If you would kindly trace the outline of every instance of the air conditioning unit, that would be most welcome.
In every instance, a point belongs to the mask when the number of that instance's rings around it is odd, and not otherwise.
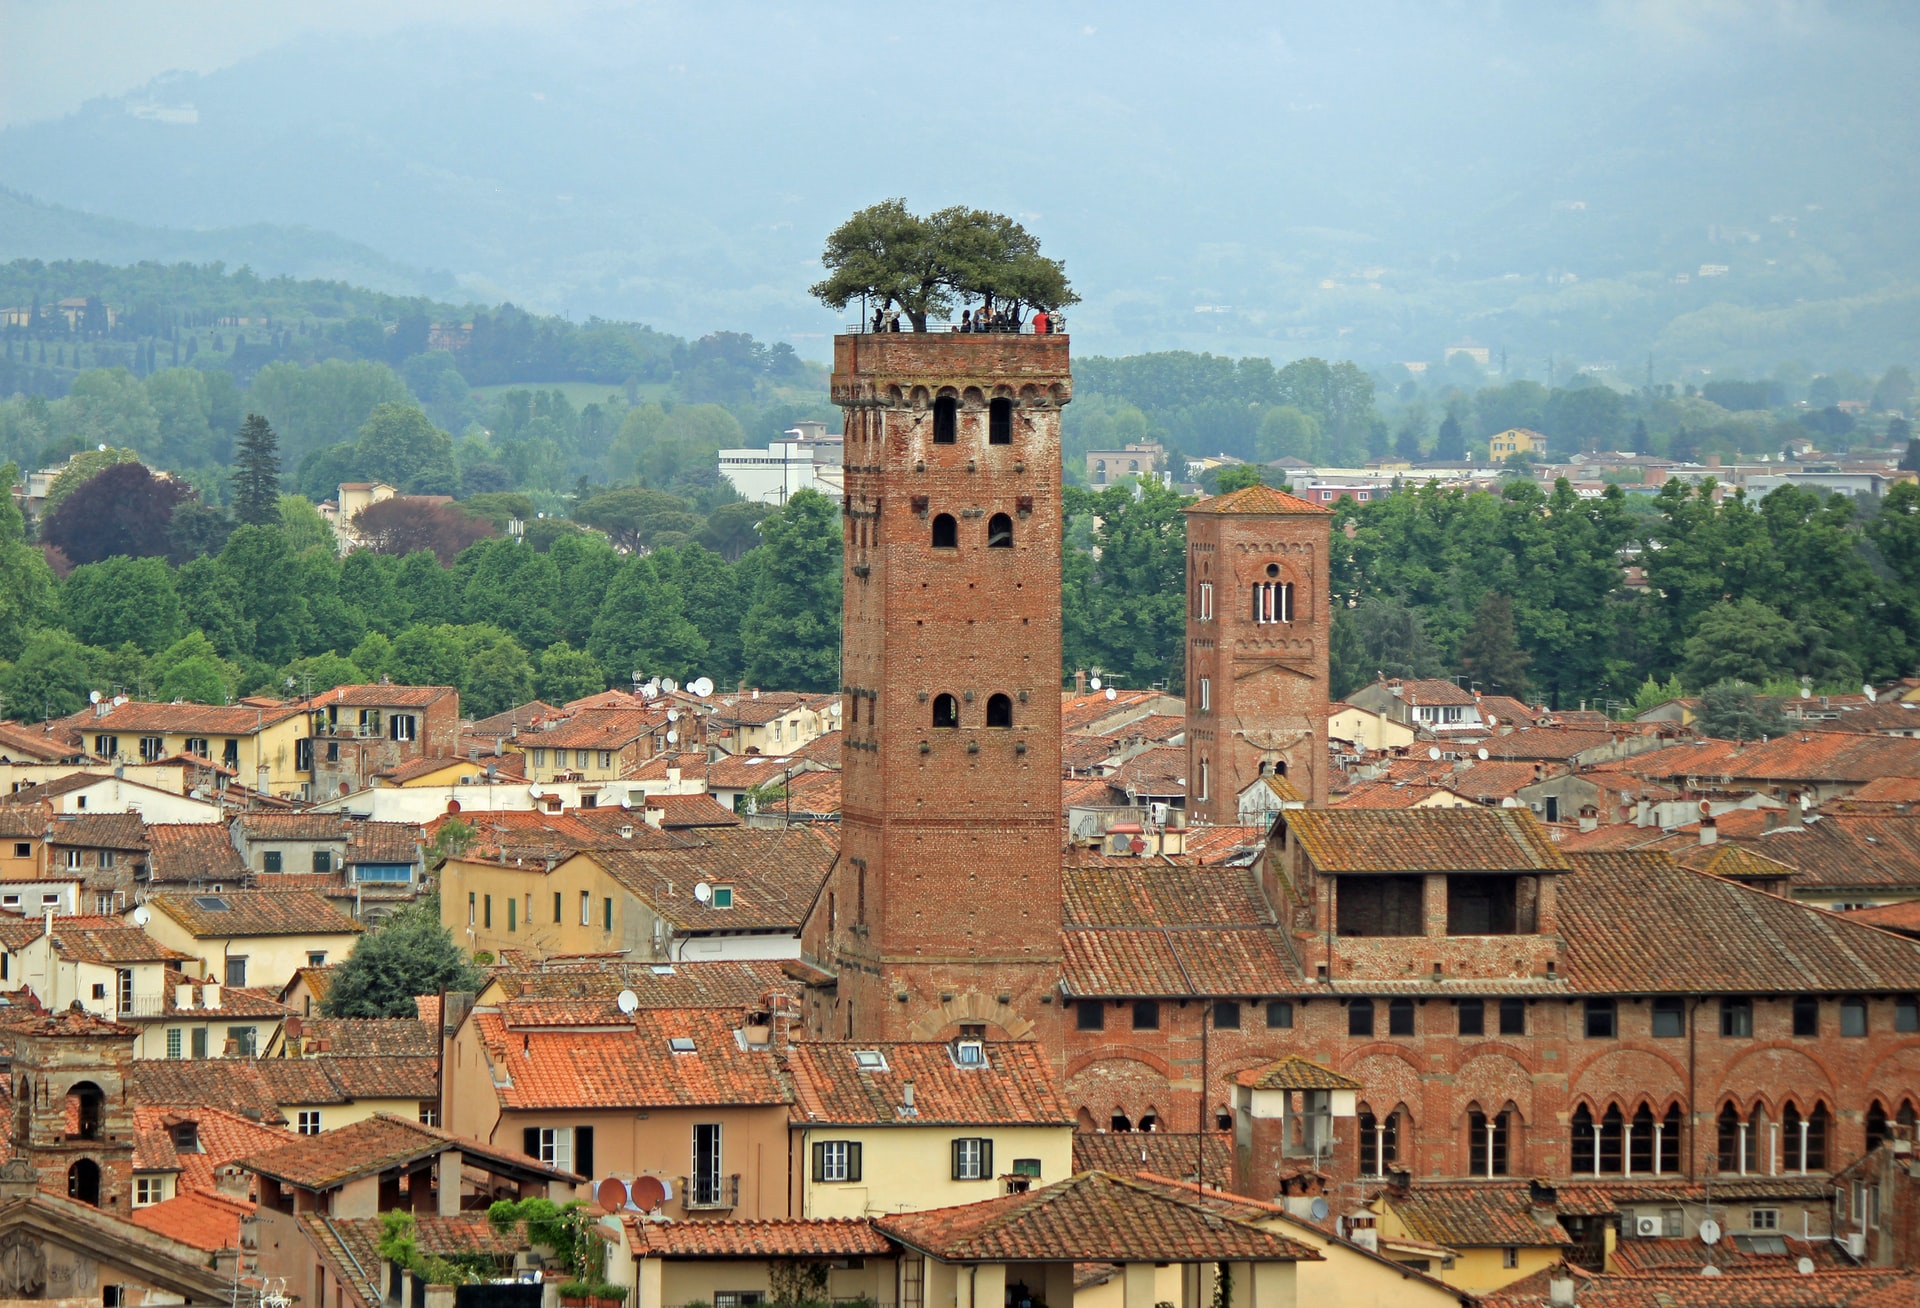
[[[1642,1216],[1637,1217],[1635,1224],[1635,1234],[1640,1237],[1647,1238],[1657,1238],[1664,1235],[1664,1221],[1660,1216]]]
[[[1866,1255],[1866,1232],[1851,1232],[1844,1237],[1844,1244],[1848,1254],[1856,1260],[1863,1260]]]

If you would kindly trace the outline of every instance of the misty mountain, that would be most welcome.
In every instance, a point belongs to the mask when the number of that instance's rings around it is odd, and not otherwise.
[[[1611,361],[1637,381],[1651,352],[1663,378],[1689,367],[1765,370],[1784,358],[1876,369],[1920,353],[1920,254],[1914,229],[1920,125],[1903,92],[1920,49],[1920,15],[1894,3],[1541,6],[1369,2],[1343,5],[1164,7],[665,6],[547,16],[525,24],[426,25],[375,40],[313,35],[206,76],[172,76],[66,117],[0,132],[0,182],[60,206],[239,243],[264,226],[293,231],[279,258],[327,258],[325,232],[405,268],[448,268],[471,299],[641,320],[680,334],[746,329],[820,357],[838,319],[806,298],[822,236],[851,209],[895,193],[922,209],[959,201],[1018,214],[1067,265],[1086,301],[1069,319],[1084,348],[1106,353],[1179,348],[1382,362],[1431,359],[1460,339],[1508,351],[1516,373]],[[86,231],[17,237],[10,209],[0,213],[4,252],[58,257]]]

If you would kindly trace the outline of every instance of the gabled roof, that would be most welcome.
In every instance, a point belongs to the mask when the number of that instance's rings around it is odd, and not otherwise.
[[[1074,995],[1138,996],[1243,995],[1249,976],[1298,977],[1299,971],[1249,868],[1169,866],[1138,859],[1116,859],[1103,866],[1064,868],[1064,985]]]
[[[1254,485],[1221,495],[1205,498],[1185,507],[1182,512],[1192,514],[1308,514],[1331,517],[1331,510],[1266,485]]]
[[[245,736],[307,712],[306,706],[296,703],[250,704],[215,706],[184,703],[129,701],[118,703],[107,702],[84,710],[61,720],[61,726],[83,733],[122,733],[137,732],[227,736]],[[103,714],[97,708],[107,708]]]
[[[1907,1308],[1920,1293],[1920,1271],[1907,1268],[1837,1268],[1804,1276],[1796,1272],[1704,1277],[1698,1269],[1666,1274],[1592,1276],[1583,1272],[1577,1274],[1579,1308]],[[1529,1308],[1549,1303],[1550,1292],[1537,1273],[1522,1285],[1509,1286],[1479,1298],[1482,1308]]]
[[[298,1139],[291,1131],[252,1120],[225,1109],[205,1105],[185,1107],[136,1103],[134,1110],[136,1144],[134,1162],[135,1171],[177,1171],[176,1189],[179,1193],[214,1190],[218,1168],[249,1154],[274,1149]],[[198,1150],[177,1151],[170,1133],[175,1126],[192,1122]]]
[[[134,1225],[207,1252],[239,1248],[242,1221],[253,1214],[257,1206],[249,1200],[198,1190],[177,1194],[174,1198],[133,1210],[129,1218]]]
[[[1470,1182],[1418,1182],[1407,1193],[1389,1192],[1381,1198],[1415,1238],[1453,1249],[1499,1246],[1565,1246],[1573,1243],[1551,1206],[1535,1209],[1531,1181],[1507,1182],[1480,1179]]]
[[[673,834],[686,837],[676,848],[601,849],[587,852],[613,878],[679,931],[799,930],[838,852],[835,830],[817,823],[779,828],[701,828]],[[696,899],[694,887],[700,882],[729,885],[733,891],[731,908]]]
[[[450,686],[418,686],[375,683],[369,684],[339,686],[315,695],[309,703],[315,707],[335,706],[372,707],[428,707],[448,695],[458,696],[457,688]]]
[[[0,761],[35,762],[58,762],[85,757],[85,750],[80,744],[56,732],[52,724],[42,727],[0,720]]]
[[[740,1037],[741,1015],[708,1009],[674,1010],[638,1011],[623,1030],[508,1028],[500,1014],[477,1009],[472,1019],[495,1071],[494,1089],[503,1109],[604,1109],[776,1105],[791,1103],[792,1092],[770,1049],[746,1047]],[[690,1041],[691,1049],[676,1052],[671,1041]]]
[[[1289,1055],[1275,1062],[1242,1071],[1235,1078],[1238,1085],[1259,1090],[1361,1090],[1364,1083],[1299,1055]]]
[[[250,841],[289,842],[339,842],[348,839],[355,820],[343,814],[327,812],[297,812],[279,813],[247,812],[234,819],[241,834]]]
[[[139,928],[121,922],[115,919],[56,917],[54,921],[54,947],[64,959],[106,966],[117,966],[137,962],[173,961],[188,960],[190,955],[161,944]]]
[[[48,845],[84,848],[104,848],[118,851],[143,852],[148,849],[147,827],[138,813],[81,813],[55,815],[46,828]]]
[[[149,878],[156,883],[216,882],[239,883],[248,875],[247,865],[232,844],[225,823],[150,823],[146,828],[149,853]]]
[[[197,938],[254,937],[262,936],[359,934],[364,928],[322,896],[308,891],[244,891],[224,890],[218,894],[165,893],[150,896],[146,902],[154,911],[164,913]]]
[[[1143,1172],[1160,1176],[1189,1177],[1195,1174],[1197,1164],[1210,1187],[1230,1186],[1236,1172],[1232,1131],[1210,1131],[1203,1133],[1156,1131],[1077,1131],[1072,1139],[1074,1172],[1097,1170],[1140,1179]]]
[[[315,1041],[326,1041],[326,1055],[334,1059],[385,1056],[419,1056],[438,1057],[439,1037],[428,1025],[416,1018],[330,1018],[316,1017],[303,1020],[301,1035],[310,1046]]]
[[[1405,811],[1287,810],[1278,821],[1299,840],[1318,870],[1324,873],[1557,872],[1566,870],[1567,861],[1528,809],[1474,807]]]
[[[989,1042],[984,1046],[984,1066],[957,1065],[951,1044],[931,1041],[870,1043],[836,1042],[795,1042],[788,1057],[795,1091],[794,1121],[826,1125],[977,1126],[1010,1125],[1073,1125],[1073,1114],[1061,1097],[1050,1065],[1037,1044],[1030,1042]],[[905,1112],[906,1083],[914,1085],[912,1113]]]
[[[351,1180],[453,1150],[485,1170],[552,1181],[575,1182],[586,1178],[545,1166],[525,1156],[495,1149],[472,1140],[390,1114],[382,1113],[350,1125],[311,1136],[244,1160],[250,1171],[308,1190],[330,1190]]]
[[[551,728],[524,732],[512,743],[518,750],[555,749],[619,750],[636,739],[669,729],[666,708],[656,709],[593,709],[578,711]]]
[[[725,755],[712,761],[706,768],[708,790],[745,790],[780,781],[790,767],[811,765],[790,755],[743,754],[739,755]]]
[[[707,794],[679,795],[660,794],[647,797],[646,806],[647,810],[660,812],[658,823],[663,830],[703,827],[743,826],[742,819]],[[793,779],[799,781],[800,774]]]
[[[943,1262],[1195,1262],[1230,1259],[1295,1262],[1321,1258],[1311,1247],[1173,1197],[1154,1188],[1098,1171],[1086,1172],[1037,1190],[961,1206],[873,1218],[876,1229]]]
[[[474,720],[469,729],[475,736],[492,735],[505,736],[515,727],[525,730],[543,718],[560,712],[562,707],[536,700],[485,718]]]
[[[636,1257],[723,1258],[800,1258],[879,1257],[892,1253],[894,1246],[866,1218],[655,1222],[636,1214],[621,1214],[629,1251]]]
[[[622,990],[634,993],[639,1009],[715,1008],[735,1013],[762,1006],[769,994],[788,994],[797,991],[776,960],[722,960],[651,965],[616,957],[590,960],[557,960],[533,969],[496,969],[492,979],[502,996],[496,1004],[508,1025],[600,1025],[627,1021],[616,1005]]]

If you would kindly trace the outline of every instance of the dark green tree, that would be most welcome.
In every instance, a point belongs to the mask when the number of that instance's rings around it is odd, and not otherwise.
[[[1221,467],[1213,474],[1214,494],[1223,495],[1244,488],[1265,484],[1260,466],[1252,464],[1238,464]]]
[[[1524,699],[1528,691],[1526,675],[1532,657],[1519,646],[1515,630],[1513,602],[1509,596],[1490,591],[1479,604],[1473,624],[1462,639],[1459,656],[1461,670],[1485,691]]]
[[[1755,599],[1747,598],[1717,603],[1703,614],[1693,634],[1686,642],[1684,676],[1690,685],[1709,685],[1732,681],[1760,683],[1792,674],[1800,636],[1793,624],[1773,609]]]
[[[838,505],[817,492],[803,489],[776,513],[761,521],[760,571],[742,626],[743,675],[754,685],[828,692],[839,684],[842,590],[842,535]]]
[[[24,518],[11,495],[0,495],[0,660],[18,658],[30,630],[53,617],[57,603],[54,577],[40,550],[26,544]],[[18,466],[9,462],[0,468],[0,482],[12,487],[19,475]]]
[[[1720,739],[1752,740],[1784,734],[1790,726],[1775,702],[1760,694],[1753,685],[1742,681],[1726,680],[1710,685],[1702,694],[1694,728],[1698,734]]]
[[[0,696],[10,717],[24,721],[40,721],[77,712],[85,705],[91,681],[87,648],[64,630],[52,629],[33,632],[27,636],[18,659],[0,671]]]
[[[273,526],[238,526],[214,563],[219,573],[230,581],[245,640],[240,652],[247,657],[278,666],[299,654],[309,621],[308,599],[299,584],[300,571],[291,548],[282,532]]]
[[[534,676],[525,649],[510,636],[475,654],[467,663],[465,680],[461,683],[462,710],[477,718],[491,716],[527,702],[534,697]]]
[[[696,625],[687,617],[681,593],[663,581],[653,557],[631,557],[608,588],[589,642],[589,653],[618,682],[637,672],[645,676],[671,676],[683,682],[703,674],[709,646]]]
[[[269,527],[280,522],[281,466],[278,437],[266,417],[250,413],[237,435],[233,459],[233,516],[239,524]]]
[[[563,641],[550,646],[541,653],[535,678],[535,693],[542,701],[561,705],[596,694],[607,688],[607,680],[599,665],[588,651],[575,649]]]
[[[328,1017],[383,1018],[416,1016],[415,997],[457,991],[476,992],[486,978],[462,954],[449,930],[441,923],[438,894],[429,894],[393,914],[358,941],[328,988],[321,1012]]]
[[[1083,522],[1090,528],[1089,549],[1070,548],[1063,559],[1063,651],[1067,669],[1098,667],[1113,685],[1142,686],[1162,682],[1179,691],[1184,681],[1186,536],[1182,510],[1191,500],[1156,482],[1122,484],[1096,493],[1068,487],[1065,504],[1077,532]]]
[[[151,655],[180,638],[184,616],[173,573],[161,559],[118,556],[77,568],[60,585],[61,606],[65,628],[90,645],[112,648],[130,641]]]
[[[1466,451],[1464,435],[1460,420],[1451,406],[1439,426],[1433,457],[1442,462],[1459,462],[1465,459]]]

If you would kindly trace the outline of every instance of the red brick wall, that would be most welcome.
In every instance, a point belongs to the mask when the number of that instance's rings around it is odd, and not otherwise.
[[[891,334],[838,338],[832,395],[845,411],[844,790],[842,854],[805,931],[805,950],[839,976],[838,987],[808,1006],[809,1025],[817,1033],[891,1038],[939,1036],[961,1023],[982,1022],[996,1035],[1026,1035],[1049,1016],[1060,954],[1060,412],[1071,388],[1065,337]],[[988,444],[989,402],[999,396],[1014,401],[1011,445]],[[941,395],[960,401],[955,444],[934,444],[934,407]],[[933,701],[944,692],[959,699],[958,729],[932,728]],[[942,512],[957,519],[958,549],[931,548],[932,522]],[[1013,548],[987,549],[989,520],[1001,512],[1013,518]],[[1013,698],[1012,729],[985,726],[989,695]]]
[[[1329,697],[1330,626],[1327,515],[1188,513],[1187,716],[1189,813],[1220,825],[1237,821],[1237,795],[1259,776],[1263,762],[1280,772],[1315,805],[1325,804],[1328,789],[1326,744]],[[1294,616],[1292,623],[1256,624],[1252,606],[1253,587],[1268,580],[1293,584]],[[1199,586],[1212,585],[1213,618],[1200,619]],[[1199,680],[1210,681],[1210,710],[1201,710]],[[1203,759],[1207,768],[1207,798],[1198,799]]]

